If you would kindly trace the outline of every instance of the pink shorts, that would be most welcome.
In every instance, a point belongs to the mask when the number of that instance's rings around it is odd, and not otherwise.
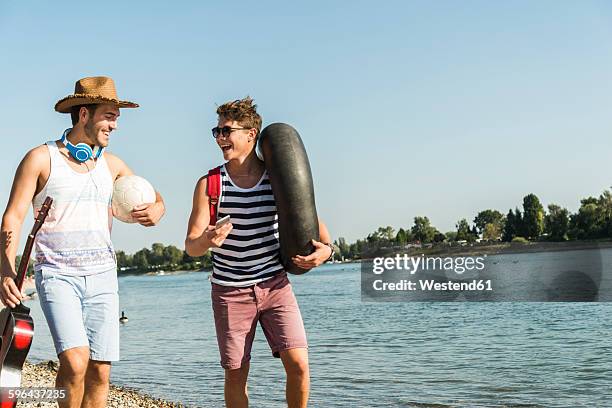
[[[250,360],[251,349],[258,321],[260,322],[266,338],[274,356],[279,357],[279,352],[294,348],[307,348],[306,334],[298,305],[286,273],[282,273],[267,280],[255,285],[247,287],[234,287],[224,286],[212,283],[212,305],[214,314],[217,337],[221,358],[221,366],[226,369],[237,369]]]

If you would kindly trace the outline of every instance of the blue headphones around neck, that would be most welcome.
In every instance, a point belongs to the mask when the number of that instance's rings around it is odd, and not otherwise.
[[[69,152],[73,158],[82,163],[87,161],[91,159],[96,159],[100,157],[104,149],[99,146],[96,146],[92,149],[88,144],[84,143],[79,143],[76,145],[74,145],[67,140],[67,136],[72,129],[73,128],[69,128],[64,131],[62,136],[61,141],[66,147]]]

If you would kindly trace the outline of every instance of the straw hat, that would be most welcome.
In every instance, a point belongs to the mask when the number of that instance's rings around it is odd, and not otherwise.
[[[119,100],[116,93],[114,82],[110,77],[87,77],[76,81],[74,94],[65,97],[57,102],[55,106],[56,111],[62,113],[70,113],[71,107],[80,105],[95,104],[113,104],[120,108],[136,108],[140,106],[132,102]]]

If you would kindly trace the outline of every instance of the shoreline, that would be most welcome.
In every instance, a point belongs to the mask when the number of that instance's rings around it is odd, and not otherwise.
[[[410,256],[431,255],[454,257],[463,256],[496,255],[549,252],[601,249],[612,248],[612,238],[603,240],[550,242],[546,241],[531,241],[523,243],[515,242],[499,242],[477,243],[458,245],[439,244],[433,247],[384,247],[372,252],[366,253],[360,258],[356,259],[336,260],[325,264],[335,264],[358,263],[371,260],[378,257],[387,257],[397,254],[401,255],[406,254]],[[212,272],[212,267],[208,266],[197,269],[187,268],[183,269],[177,266],[168,269],[152,268],[141,269],[133,268],[123,270],[118,268],[118,277],[125,276],[156,276],[173,275],[196,272]]]
[[[612,241],[568,241],[564,242],[540,242],[518,243],[478,244],[451,247],[447,246],[442,246],[430,248],[399,248],[382,250],[375,257],[371,256],[364,257],[359,260],[346,261],[346,263],[353,262],[369,261],[377,257],[386,257],[397,254],[401,255],[406,254],[411,256],[428,255],[446,256],[450,257],[465,256],[492,255],[498,255],[549,252],[587,250],[612,248]]]
[[[140,391],[126,387],[118,386],[111,383],[107,405],[107,407],[130,408],[186,408],[183,404],[152,397]],[[57,362],[49,361],[34,364],[26,361],[23,366],[21,387],[26,388],[49,387],[54,387],[55,378],[57,370]],[[20,402],[17,407],[26,408],[51,407],[57,407],[56,402],[43,402],[34,401],[30,402]]]
[[[537,242],[517,243],[507,242],[480,244],[476,244],[461,246],[447,246],[441,245],[436,247],[426,248],[387,248],[381,251],[375,256],[368,255],[358,259],[347,259],[343,261],[337,260],[333,262],[327,262],[323,265],[355,264],[371,261],[375,258],[380,257],[386,257],[406,254],[410,256],[431,255],[446,257],[450,257],[490,255],[526,254],[530,253],[553,252],[585,250],[602,249],[607,249],[612,248],[612,240],[606,240],[604,241],[576,241],[554,242]],[[153,276],[174,275],[195,272],[212,272],[212,268],[202,268],[198,270],[182,270],[162,271],[163,273],[152,271],[141,273],[123,273],[118,276]]]
[[[212,272],[212,267],[204,267],[206,268],[194,269],[182,269],[158,270],[142,270],[134,269],[126,271],[118,271],[117,277],[126,276],[157,276],[174,275],[195,272]]]

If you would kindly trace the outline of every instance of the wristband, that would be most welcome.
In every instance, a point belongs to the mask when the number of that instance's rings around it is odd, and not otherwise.
[[[330,260],[333,259],[335,252],[333,244],[329,243],[325,243],[325,245],[329,247],[331,250],[330,256],[324,261],[326,262]]]

